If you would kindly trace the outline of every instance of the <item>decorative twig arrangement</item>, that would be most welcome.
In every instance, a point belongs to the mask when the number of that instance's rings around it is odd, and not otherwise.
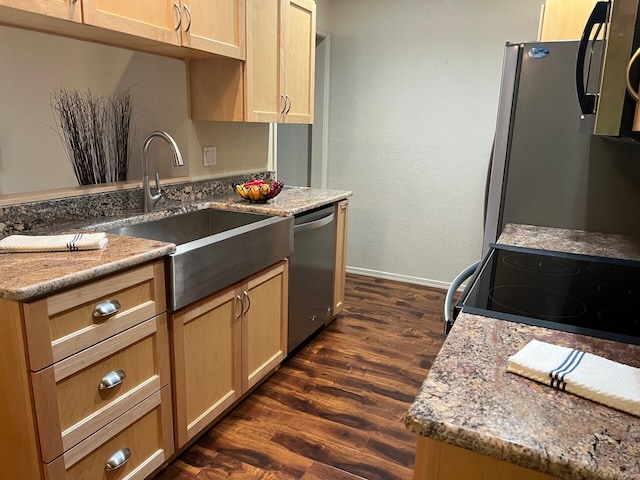
[[[128,168],[130,148],[130,129],[132,125],[132,101],[131,88],[106,97],[94,95],[91,91],[82,92],[77,90],[56,90],[51,94],[52,108],[57,117],[60,134],[65,146],[77,179],[80,185],[107,183],[126,180]]]

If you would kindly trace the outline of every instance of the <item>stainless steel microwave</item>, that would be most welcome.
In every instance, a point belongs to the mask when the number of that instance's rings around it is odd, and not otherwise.
[[[635,61],[640,55],[640,0],[610,0],[596,2],[584,29],[581,39],[576,64],[576,88],[581,109],[584,119],[593,123],[593,134],[612,137],[630,137],[640,141],[640,132],[634,131],[634,119],[637,103],[637,92],[640,79],[640,61]],[[604,37],[605,41],[601,62],[593,62],[595,38]],[[595,91],[587,91],[586,84],[593,84],[588,80],[596,74],[600,78]],[[593,71],[596,65],[600,66],[600,71]]]

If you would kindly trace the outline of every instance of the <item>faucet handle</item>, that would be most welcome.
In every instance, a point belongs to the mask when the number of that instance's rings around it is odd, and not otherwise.
[[[159,179],[159,175],[156,171],[155,177],[156,189],[155,193],[151,193],[150,189],[149,187],[149,191],[151,210],[149,211],[152,211],[154,205],[161,199],[162,195],[162,193],[160,189]]]
[[[159,180],[159,174],[157,171],[155,174],[156,193],[156,195],[157,195],[161,194]]]

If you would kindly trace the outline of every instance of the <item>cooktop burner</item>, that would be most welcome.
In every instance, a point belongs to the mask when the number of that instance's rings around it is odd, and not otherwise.
[[[604,258],[500,245],[494,245],[472,278],[456,306],[456,313],[462,311],[561,330],[631,343],[640,344],[640,262]]]

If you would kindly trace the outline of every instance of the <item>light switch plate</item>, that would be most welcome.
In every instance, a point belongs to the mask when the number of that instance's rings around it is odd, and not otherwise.
[[[216,164],[216,147],[214,146],[206,146],[204,147],[203,148],[203,162],[205,167],[211,166],[215,166]]]

